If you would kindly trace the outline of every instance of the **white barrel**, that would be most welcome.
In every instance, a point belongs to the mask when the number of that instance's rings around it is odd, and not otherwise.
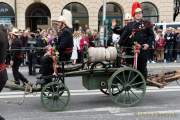
[[[95,49],[95,61],[105,61],[105,50],[107,50],[103,47],[97,47],[99,48]]]
[[[115,47],[107,47],[109,48],[101,47],[90,47],[88,50],[88,58],[89,62],[105,61],[112,61],[116,60],[117,55],[117,51]]]
[[[88,47],[88,60],[91,62],[95,61],[94,52],[94,47],[90,47],[89,49]]]
[[[108,47],[107,50],[109,51],[110,55],[110,61],[112,61],[116,60],[117,56],[117,51],[116,47]]]

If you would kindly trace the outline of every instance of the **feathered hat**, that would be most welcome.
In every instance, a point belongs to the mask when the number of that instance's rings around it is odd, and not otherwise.
[[[132,7],[132,17],[136,16],[135,15],[135,13],[142,12],[142,7],[140,3],[136,1],[134,1]]]
[[[70,28],[72,28],[72,15],[71,11],[70,11],[66,9],[64,9],[62,13],[62,15],[66,20],[66,25]]]
[[[66,9],[64,9],[62,13],[62,15],[57,18],[52,20],[54,22],[62,22],[68,26],[70,28],[72,28],[72,15],[70,11]]]

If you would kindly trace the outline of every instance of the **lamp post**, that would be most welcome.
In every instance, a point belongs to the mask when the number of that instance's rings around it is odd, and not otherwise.
[[[104,30],[102,31],[104,31],[103,34],[103,41],[102,41],[104,46],[107,46],[107,32],[106,19],[106,10],[107,6],[106,8],[107,4],[107,0],[103,0],[103,20],[102,25]]]
[[[100,27],[100,46],[107,46],[107,35],[106,32],[107,34],[106,20],[106,5],[107,7],[106,2],[108,0],[103,0],[103,12],[102,21],[102,25]]]
[[[174,8],[173,21],[177,20],[176,19],[176,18],[180,12],[180,0],[174,0]]]
[[[17,0],[14,0],[14,4],[15,14],[15,27],[17,27]]]
[[[103,0],[103,24],[102,22],[103,26],[105,25],[106,17],[106,0]]]

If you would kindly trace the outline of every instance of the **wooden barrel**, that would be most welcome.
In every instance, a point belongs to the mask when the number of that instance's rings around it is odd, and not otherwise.
[[[115,47],[107,47],[109,48],[101,47],[90,47],[88,50],[88,59],[90,62],[105,61],[112,61],[116,60],[117,55],[117,51]]]
[[[105,59],[105,48],[103,47],[95,47],[97,48],[93,47],[90,47],[88,50],[88,60],[91,62],[104,61]]]
[[[110,61],[112,61],[116,60],[117,56],[117,49],[114,47],[108,47],[107,50],[109,51],[110,55]]]

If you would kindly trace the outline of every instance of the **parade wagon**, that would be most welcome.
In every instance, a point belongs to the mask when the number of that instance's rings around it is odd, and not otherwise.
[[[29,86],[29,88],[10,84],[8,84],[5,86],[12,89],[25,90],[29,89],[29,92],[41,92],[41,101],[43,106],[50,111],[61,111],[65,109],[68,104],[70,100],[70,91],[65,83],[65,78],[67,77],[82,76],[82,83],[85,88],[89,90],[93,90],[98,89],[102,91],[102,92],[110,97],[114,103],[122,107],[129,107],[134,106],[142,101],[145,95],[147,85],[155,86],[161,88],[162,88],[170,82],[180,79],[180,72],[176,71],[160,74],[149,75],[146,81],[144,77],[138,70],[128,66],[121,64],[124,58],[133,58],[133,56],[123,56],[121,52],[117,51],[116,47],[110,47],[106,48],[104,47],[92,48],[94,47],[88,49],[87,56],[89,57],[83,63],[75,66],[71,66],[67,67],[66,65],[62,68],[64,72],[61,72],[57,75],[43,76],[36,78],[40,80],[46,79],[50,79],[53,81],[49,83],[40,87],[34,86],[33,87]],[[65,64],[67,63],[62,63]]]

